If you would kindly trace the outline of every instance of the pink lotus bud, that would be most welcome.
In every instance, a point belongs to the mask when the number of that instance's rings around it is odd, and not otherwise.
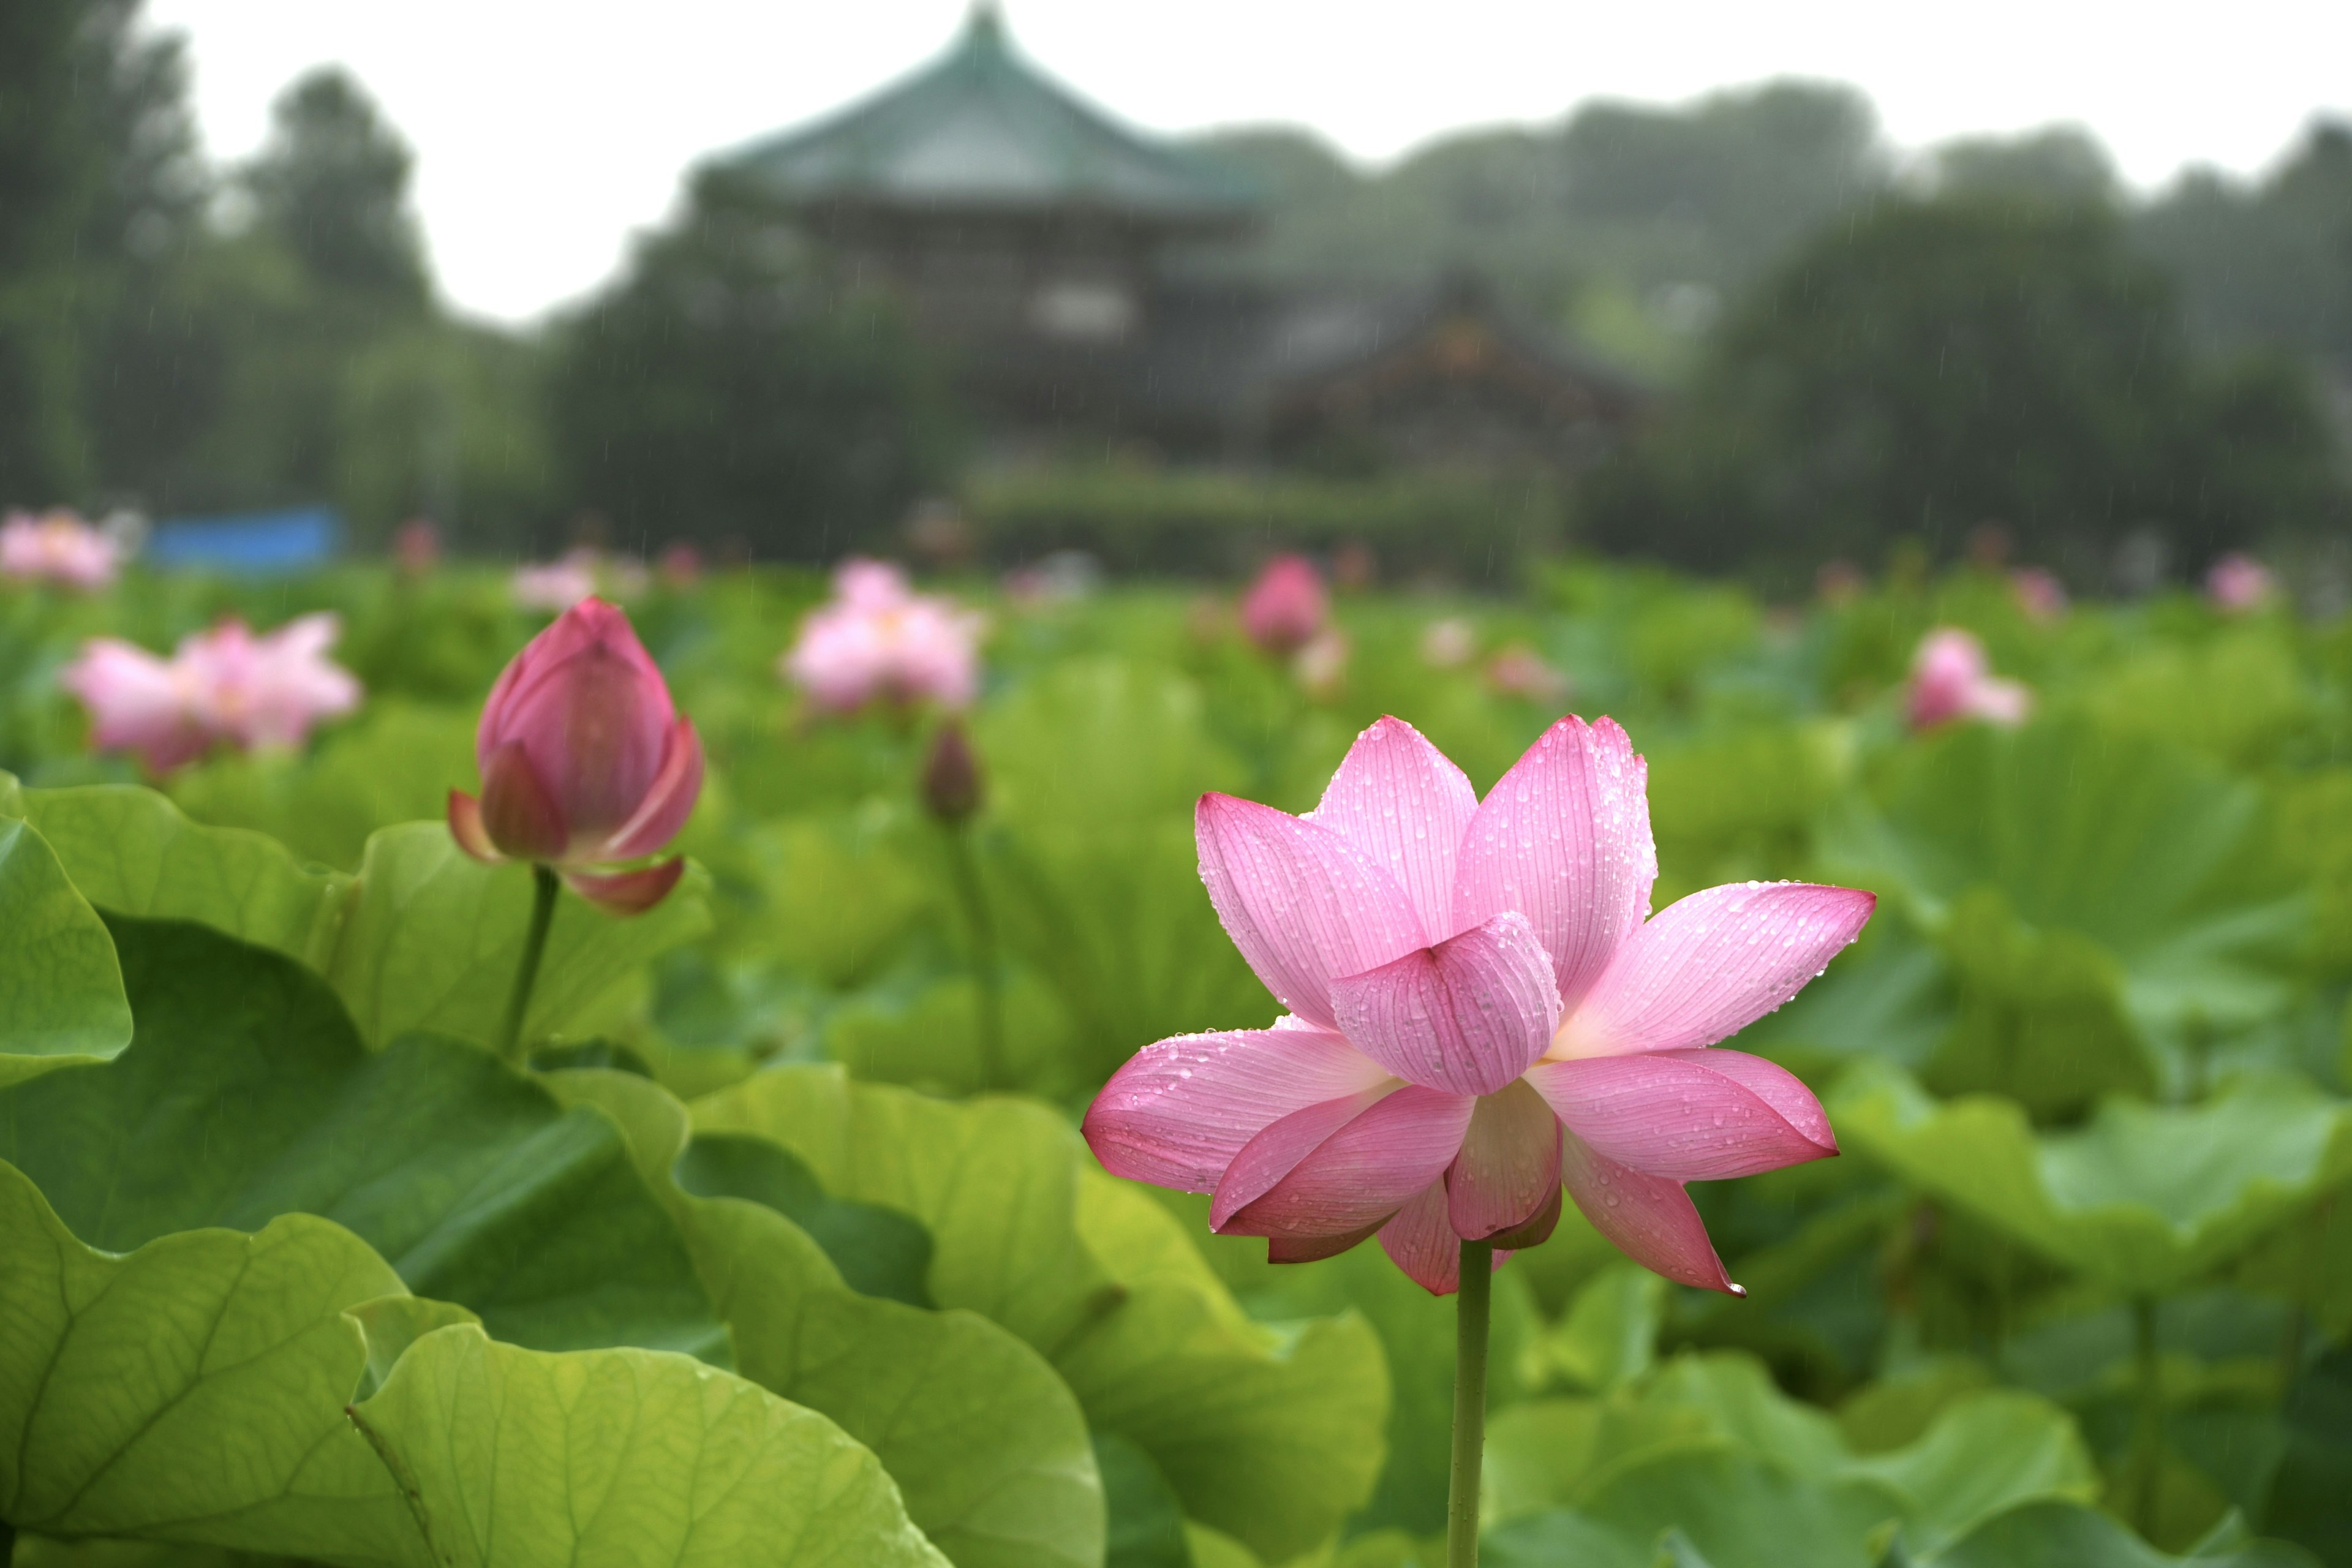
[[[483,789],[479,799],[453,791],[447,814],[452,833],[468,853],[484,861],[525,860],[558,867],[576,891],[616,913],[637,913],[661,901],[682,873],[682,858],[636,870],[597,872],[586,869],[652,856],[676,837],[698,796],[703,773],[703,752],[690,720],[677,713],[666,682],[619,607],[592,597],[572,607],[522,649],[502,672],[485,704],[476,742]]]
[[[114,542],[70,511],[60,509],[37,518],[25,512],[11,512],[0,525],[0,577],[26,581],[44,581],[84,590],[101,587],[112,582],[118,568],[118,552]]]
[[[2205,580],[2205,594],[2211,605],[2225,614],[2239,615],[2260,608],[2271,599],[2276,587],[2272,573],[2262,563],[2235,552],[2219,558],[2210,568]]]
[[[2069,607],[2069,597],[2063,584],[2055,575],[2044,569],[2028,567],[2014,570],[2010,576],[2013,597],[2021,611],[2030,620],[2046,623],[2063,617]]]
[[[1301,555],[1285,554],[1269,562],[1245,594],[1240,611],[1244,630],[1252,641],[1269,653],[1285,656],[1306,647],[1322,628],[1328,616],[1328,599],[1316,567]]]
[[[438,565],[442,554],[440,534],[437,525],[428,518],[418,517],[404,523],[395,531],[393,541],[393,551],[395,566],[404,576],[415,577],[428,574]]]
[[[951,826],[962,823],[975,814],[984,799],[984,784],[979,763],[961,721],[950,719],[938,731],[927,758],[920,781],[920,794],[926,808],[934,817]]]
[[[2021,683],[1993,678],[1984,647],[1970,632],[1947,626],[1931,631],[1919,645],[1906,697],[1910,723],[1915,730],[1927,730],[1958,719],[1970,717],[2010,727],[2022,722],[2032,706],[2032,692]]]

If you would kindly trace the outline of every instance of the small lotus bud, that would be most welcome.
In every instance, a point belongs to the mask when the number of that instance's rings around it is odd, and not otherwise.
[[[921,774],[921,795],[926,809],[938,819],[951,826],[963,823],[978,811],[985,793],[979,762],[960,722],[950,720],[937,731]]]

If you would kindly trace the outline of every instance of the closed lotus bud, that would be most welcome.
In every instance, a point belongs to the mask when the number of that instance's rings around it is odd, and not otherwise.
[[[962,823],[975,814],[984,799],[984,787],[979,763],[961,723],[951,721],[942,725],[933,741],[921,775],[921,795],[925,807],[933,816],[951,826]]]
[[[1269,562],[1244,595],[1240,611],[1244,633],[1260,647],[1276,655],[1288,655],[1308,645],[1323,628],[1328,615],[1328,597],[1315,566],[1302,556],[1286,553]]]
[[[677,835],[699,795],[703,752],[690,721],[677,713],[666,682],[619,607],[593,596],[573,605],[517,654],[491,689],[478,729],[477,757],[484,785],[479,799],[452,792],[449,807],[450,830],[466,851],[483,861],[524,860],[556,867],[575,890],[617,913],[635,913],[657,904],[682,874],[682,858],[633,870],[596,870],[655,854]]]

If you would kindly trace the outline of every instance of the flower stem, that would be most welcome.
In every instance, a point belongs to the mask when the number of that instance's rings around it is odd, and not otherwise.
[[[1446,1568],[1475,1568],[1477,1558],[1484,1427],[1492,1283],[1492,1246],[1486,1241],[1462,1241],[1457,1291],[1457,1353],[1448,1519]]]
[[[520,1065],[523,1023],[543,954],[561,884],[557,873],[549,866],[533,864],[534,905],[523,951],[508,1001],[499,1042],[500,1056],[510,1063]]]
[[[945,826],[951,878],[971,933],[971,958],[978,1004],[982,1090],[1007,1088],[1001,974],[994,926],[970,841],[970,824],[959,822]]]

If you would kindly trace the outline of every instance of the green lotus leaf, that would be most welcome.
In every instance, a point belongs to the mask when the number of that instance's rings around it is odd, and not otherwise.
[[[583,1562],[614,1562],[634,1568],[718,1568],[853,1563],[876,1568],[943,1568],[947,1561],[909,1520],[882,1464],[824,1416],[791,1405],[747,1382],[682,1356],[635,1349],[566,1354],[534,1352],[492,1341],[477,1327],[441,1327],[408,1347],[378,1393],[352,1408],[351,1417],[408,1494],[435,1563],[448,1568],[561,1568]]]
[[[2028,1505],[1995,1517],[1945,1551],[1920,1560],[1935,1568],[2319,1568],[2315,1561],[2297,1547],[2273,1541],[2250,1541],[2235,1546],[2203,1545],[2186,1556],[2177,1556],[2150,1546],[2108,1515],[2078,1504],[2053,1501]]]
[[[1965,1397],[1952,1405],[1918,1440],[1895,1451],[1847,1463],[1839,1473],[1878,1479],[1906,1500],[1905,1542],[1916,1552],[1933,1553],[1989,1519],[2032,1499],[2047,1498],[2090,1503],[2098,1495],[2099,1475],[2071,1419],[2046,1400],[2016,1392],[1989,1391]]]
[[[1103,1568],[1196,1568],[1179,1498],[1147,1454],[1131,1443],[1112,1434],[1094,1438],[1097,1465],[1102,1477],[1109,1519]]]
[[[1636,1381],[1651,1369],[1666,1301],[1666,1281],[1635,1264],[1611,1265],[1580,1290],[1555,1329],[1545,1339],[1542,1351],[1552,1367],[1580,1387],[1601,1392]]]
[[[2238,1256],[2302,1209],[2314,1195],[2352,1178],[2352,1120],[2339,1104],[2297,1080],[2248,1076],[2199,1106],[2169,1107],[2120,1100],[2104,1102],[2088,1125],[2074,1131],[2037,1133],[2015,1102],[1985,1095],[1937,1102],[1898,1068],[1867,1061],[1849,1069],[1830,1096],[1832,1118],[1845,1143],[1918,1188],[1970,1213],[2059,1264],[2129,1295],[2163,1295]]]
[[[349,876],[303,865],[276,839],[239,828],[206,826],[192,821],[170,799],[152,791],[124,784],[23,791],[23,815],[52,843],[74,884],[99,908],[130,915],[194,921],[323,967],[333,949],[351,884]]]
[[[0,931],[5,931],[8,959],[0,967],[0,1085],[27,1078],[62,1061],[106,1059],[121,1050],[131,1038],[131,1013],[111,939],[96,911],[72,884],[43,836],[21,819],[0,818]]]
[[[530,872],[520,866],[484,866],[463,854],[441,823],[423,822],[382,828],[368,842],[350,912],[326,971],[366,1039],[382,1044],[411,1031],[427,1031],[485,1043],[495,1041],[529,924],[532,892]],[[707,930],[706,875],[692,867],[677,889],[649,912],[627,918],[609,915],[568,892],[560,898],[523,1030],[528,1040],[593,1024],[596,1005],[645,962]]]
[[[981,1310],[1047,1354],[1078,1396],[1093,1430],[1126,1437],[1149,1456],[1182,1500],[1187,1516],[1234,1536],[1268,1560],[1282,1561],[1316,1546],[1366,1500],[1380,1471],[1389,1388],[1376,1335],[1351,1313],[1277,1331],[1249,1321],[1173,1217],[1145,1194],[1101,1174],[1070,1125],[1043,1107],[1002,1099],[952,1105],[886,1086],[854,1084],[836,1068],[774,1068],[695,1103],[696,1130],[758,1132],[791,1147],[831,1192],[912,1213],[934,1236],[930,1293],[941,1305]]]
[[[682,1190],[698,1197],[737,1197],[765,1205],[784,1215],[821,1247],[851,1289],[922,1307],[931,1307],[926,1281],[932,1248],[929,1234],[909,1216],[883,1206],[838,1198],[825,1193],[807,1167],[780,1143],[752,1135],[713,1133],[692,1139],[675,1163],[674,1176]]]
[[[18,1531],[54,1536],[138,1536],[366,1564],[425,1565],[400,1489],[342,1414],[368,1363],[362,1330],[348,1310],[403,1289],[392,1268],[350,1232],[312,1215],[285,1215],[251,1235],[207,1228],[163,1237],[121,1258],[100,1252],[78,1240],[24,1173],[0,1163],[0,1519]]]
[[[657,1086],[633,1075],[583,1069],[553,1075],[550,1085],[569,1103],[600,1106],[625,1128],[642,1171],[665,1194],[714,1300],[734,1330],[740,1371],[776,1393],[823,1412],[877,1453],[899,1486],[910,1516],[961,1568],[1016,1568],[1023,1563],[1094,1565],[1104,1549],[1104,1500],[1078,1404],[1043,1358],[1005,1331],[971,1311],[931,1312],[851,1290],[811,1237],[769,1205],[741,1197],[697,1195],[672,1183],[667,1173],[695,1163],[684,1107]]]
[[[120,1252],[202,1225],[256,1230],[286,1213],[319,1214],[355,1231],[394,1264],[411,1289],[465,1304],[500,1336],[553,1350],[623,1344],[685,1350],[726,1360],[726,1338],[670,1220],[637,1173],[619,1129],[593,1108],[564,1112],[541,1089],[478,1049],[453,1041],[414,1037],[371,1054],[325,982],[293,960],[195,924],[111,917],[137,1028],[131,1046],[111,1063],[69,1068],[0,1091],[0,1152],[37,1182],[64,1221],[89,1244]]]

